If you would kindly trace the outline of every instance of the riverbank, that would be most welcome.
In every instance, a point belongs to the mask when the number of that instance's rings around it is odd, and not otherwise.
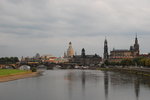
[[[118,68],[114,67],[116,68],[99,68],[98,70],[106,71],[110,71],[121,72],[126,73],[139,75],[146,76],[150,77],[150,68]]]
[[[0,82],[4,82],[16,80],[30,77],[38,76],[41,72],[39,71],[35,72],[27,71],[28,72],[24,72],[15,74],[8,75],[0,76]]]

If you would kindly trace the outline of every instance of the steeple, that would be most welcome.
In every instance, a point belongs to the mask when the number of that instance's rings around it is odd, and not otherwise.
[[[137,33],[135,39],[135,44],[139,44],[138,43]]]
[[[136,34],[134,47],[134,52],[136,52],[136,55],[139,55],[139,45],[138,41],[137,34]]]
[[[103,56],[105,57],[102,58],[107,59],[108,59],[108,46],[106,37],[105,36],[104,47],[104,52]]]

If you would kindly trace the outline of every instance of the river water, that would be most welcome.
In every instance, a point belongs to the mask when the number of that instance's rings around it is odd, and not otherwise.
[[[41,76],[29,78],[22,79],[8,82],[0,83],[0,100],[149,100],[150,98],[150,79],[146,78],[144,78],[141,76],[130,75],[122,73],[111,72],[107,72],[92,70],[47,70]]]

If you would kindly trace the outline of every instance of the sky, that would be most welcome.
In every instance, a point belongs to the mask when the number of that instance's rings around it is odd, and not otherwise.
[[[133,45],[136,33],[137,33],[139,41],[140,49],[140,53],[150,53],[150,47],[149,45],[150,41],[150,0],[0,0],[0,57],[13,56],[21,57],[22,56],[29,56],[31,57],[38,53],[42,55],[47,54],[51,54],[58,57],[63,55],[66,50],[67,50],[69,42],[71,41],[74,49],[77,53],[77,54],[81,54],[81,49],[85,48],[87,54],[96,54],[103,56],[103,49],[105,37],[106,37],[108,41],[109,50],[110,52],[113,48],[118,49],[129,49],[130,45]]]

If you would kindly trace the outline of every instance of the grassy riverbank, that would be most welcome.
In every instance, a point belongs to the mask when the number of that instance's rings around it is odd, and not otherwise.
[[[42,72],[38,71],[36,72],[28,71],[21,70],[11,69],[0,69],[0,82],[5,82],[14,80],[26,78],[31,77],[33,77],[38,75]]]
[[[29,71],[20,70],[14,69],[0,69],[0,76],[4,76],[11,75],[19,74],[29,72]]]

